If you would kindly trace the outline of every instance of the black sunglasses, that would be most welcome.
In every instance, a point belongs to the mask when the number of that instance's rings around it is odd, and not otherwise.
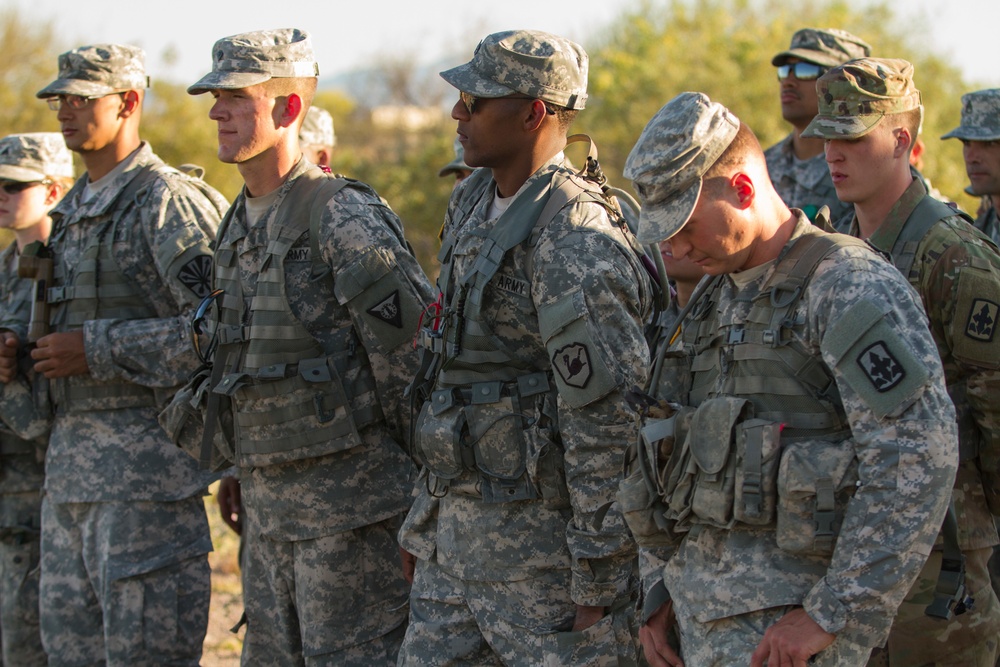
[[[204,329],[205,320],[210,308],[219,301],[220,297],[224,294],[224,290],[220,288],[213,291],[201,301],[191,321],[192,344],[199,359],[204,365],[210,366],[216,349],[218,345],[218,339],[215,329],[210,333]],[[203,349],[201,343],[201,336],[206,336],[209,340],[207,346]],[[218,326],[218,315],[213,319],[216,327]]]
[[[815,80],[827,71],[827,68],[811,63],[801,61],[793,64],[785,64],[777,67],[777,75],[779,80],[788,79],[790,74],[794,74],[795,78],[801,81],[808,81]]]
[[[43,180],[41,181],[29,181],[25,182],[17,181],[6,181],[0,182],[0,187],[6,194],[11,195],[17,194],[37,185],[46,185],[52,182],[47,180]]]

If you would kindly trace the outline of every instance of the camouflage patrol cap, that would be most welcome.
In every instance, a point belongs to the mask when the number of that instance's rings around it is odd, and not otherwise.
[[[647,124],[626,161],[624,175],[632,181],[642,204],[637,237],[642,243],[654,243],[671,237],[685,225],[695,208],[702,188],[702,178],[733,141],[740,127],[740,120],[721,104],[715,103],[702,93],[686,92],[677,96],[660,109]]]
[[[942,139],[953,138],[975,141],[993,141],[1000,140],[1000,89],[988,89],[969,93],[962,96],[962,109],[960,126],[942,136]]]
[[[479,43],[470,62],[439,73],[447,82],[459,90],[478,97],[493,98],[519,93],[570,109],[583,109],[585,105],[589,59],[582,47],[567,39],[540,31],[516,30],[495,33],[488,36]]]
[[[310,107],[308,110],[299,133],[299,143],[305,146],[316,145],[331,147],[335,145],[335,138],[333,118],[330,113],[324,109],[317,107]]]
[[[23,182],[32,182],[42,180],[48,177],[65,177],[72,178],[74,174],[72,157],[60,133],[26,133],[9,135],[0,140],[0,179]]]
[[[470,172],[475,170],[464,162],[464,148],[457,136],[454,143],[454,159],[439,170],[439,177],[444,177],[457,172],[466,171]]]
[[[862,137],[871,131],[884,116],[922,108],[920,93],[913,84],[913,66],[907,61],[900,59],[880,59],[871,58],[850,61],[827,72],[817,80],[817,91],[819,98],[819,112],[803,132],[801,136],[828,139],[853,139]]]
[[[145,74],[144,64],[145,52],[136,46],[112,44],[98,44],[80,47],[61,54],[58,58],[59,71],[56,80],[37,92],[36,97],[44,99],[64,94],[95,98],[129,90],[141,90],[149,87],[149,77]]]
[[[794,57],[804,61],[827,67],[833,67],[853,59],[869,57],[871,50],[870,45],[847,31],[836,29],[823,29],[805,28],[794,33],[788,50],[780,52],[772,58],[772,65],[777,67],[786,64],[788,59]]]
[[[212,56],[213,64],[212,71],[187,89],[188,94],[195,95],[218,89],[241,89],[262,83],[274,78],[318,77],[319,69],[315,57],[310,36],[307,32],[296,29],[276,29],[243,33],[220,39],[213,45]]]

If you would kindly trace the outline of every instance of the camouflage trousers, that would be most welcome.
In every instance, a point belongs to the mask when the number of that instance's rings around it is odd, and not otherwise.
[[[874,651],[869,666],[876,667],[994,667],[997,659],[1000,636],[1000,606],[991,584],[987,564],[994,549],[986,548],[966,551],[966,587],[975,600],[974,609],[947,622],[927,616],[924,609],[932,602],[941,564],[941,551],[934,550],[898,611],[886,647]]]
[[[243,579],[247,626],[241,661],[244,666],[268,665],[321,667],[326,666],[363,666],[394,665],[406,626],[408,587],[403,577],[399,552],[395,536],[402,520],[401,515],[379,523],[315,539],[287,542],[274,540],[258,531],[246,534]]]
[[[0,664],[27,667],[45,666],[48,660],[42,647],[39,623],[39,566],[41,497],[39,491],[0,495],[0,568],[0,645],[2,649]]]
[[[744,667],[750,664],[751,655],[757,648],[767,629],[796,607],[787,606],[766,609],[704,622],[698,621],[692,617],[678,617],[681,639],[682,657],[686,667]],[[831,645],[814,656],[809,662],[809,667],[853,667],[864,665],[870,650],[837,637]]]
[[[197,496],[173,502],[54,503],[45,498],[42,509],[41,574],[40,591],[42,640],[52,667],[91,665],[113,667],[198,666],[208,622],[211,576],[206,554],[212,549],[203,499]]]
[[[571,574],[569,570],[539,571],[534,578],[519,581],[497,582],[466,581],[449,575],[434,561],[418,560],[410,604],[410,623],[398,662],[399,667],[477,665],[543,665],[547,666],[578,665],[597,667],[637,665],[639,658],[636,612],[633,600],[625,599],[601,620],[583,631],[571,632],[577,608],[570,597]]]

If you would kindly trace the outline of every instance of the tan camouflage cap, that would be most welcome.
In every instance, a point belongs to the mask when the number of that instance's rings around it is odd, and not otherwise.
[[[464,148],[457,136],[454,143],[454,159],[439,170],[439,177],[444,177],[457,172],[466,171],[470,172],[475,170],[464,162]]]
[[[686,224],[696,205],[702,188],[702,178],[732,142],[740,127],[740,120],[721,104],[715,103],[702,93],[686,92],[677,96],[660,109],[648,123],[627,158],[623,175],[632,180],[642,205],[637,236],[642,243],[653,243],[672,237]]]
[[[850,61],[827,72],[817,80],[817,91],[819,98],[819,112],[803,132],[801,136],[829,139],[852,139],[859,138],[870,132],[884,116],[922,108],[920,92],[913,85],[913,66],[907,61],[900,59],[880,59],[871,58]]]
[[[960,126],[942,136],[942,139],[953,138],[975,141],[993,141],[1000,140],[1000,89],[988,89],[969,93],[962,96],[962,109]]]
[[[36,93],[37,98],[50,98],[62,94],[95,98],[129,90],[141,90],[149,87],[149,77],[145,74],[144,64],[145,52],[136,46],[112,44],[100,44],[79,47],[58,56],[59,73],[57,79]]]
[[[26,133],[9,135],[0,140],[0,179],[12,181],[27,182],[39,181],[51,176],[72,178],[74,174],[72,157],[60,133]]]
[[[217,40],[212,51],[213,70],[187,89],[189,94],[195,95],[218,89],[240,89],[259,84],[274,78],[318,77],[319,71],[309,33],[298,29],[276,29],[244,33]]]
[[[585,108],[589,59],[582,47],[567,39],[540,31],[516,30],[491,34],[479,43],[470,62],[439,73],[447,82],[459,90],[478,97],[493,98],[519,93],[570,109],[581,109]]]
[[[833,67],[851,60],[870,56],[871,48],[869,44],[850,33],[839,29],[825,29],[805,28],[794,33],[788,50],[780,52],[772,58],[772,65],[777,67],[786,64],[788,59],[794,57],[804,61],[827,67]]]
[[[317,107],[310,107],[308,110],[299,133],[299,143],[305,146],[316,145],[333,147],[336,140],[333,119],[330,113],[324,109]]]

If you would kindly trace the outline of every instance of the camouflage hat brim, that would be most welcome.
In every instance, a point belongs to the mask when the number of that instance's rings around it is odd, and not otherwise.
[[[796,58],[802,61],[819,65],[825,67],[834,67],[841,64],[845,61],[814,50],[806,49],[791,49],[782,52],[773,57],[771,64],[776,67],[786,64],[789,58]]]
[[[954,138],[962,140],[975,141],[995,141],[1000,140],[1000,132],[984,128],[966,127],[960,126],[940,137],[944,139]]]
[[[696,178],[689,187],[678,194],[673,196],[667,202],[645,205],[641,210],[636,238],[643,244],[653,244],[670,238],[680,231],[690,218],[697,204],[702,187],[702,178]]]
[[[440,72],[440,76],[451,85],[460,91],[468,93],[478,97],[491,98],[502,97],[516,93],[516,91],[484,77],[476,71],[471,62]]]
[[[836,139],[855,139],[863,137],[874,129],[886,114],[867,114],[869,115],[838,116],[816,115],[800,136],[807,138]]]
[[[263,83],[273,78],[270,73],[254,72],[212,71],[197,82],[187,88],[188,94],[196,95],[208,92],[212,90],[235,89],[242,89]]]
[[[62,95],[77,95],[90,98],[100,97],[120,92],[120,90],[110,86],[105,83],[78,79],[61,78],[54,81],[36,93],[36,98],[45,99]]]
[[[471,171],[472,169],[462,161],[458,160],[454,160],[441,168],[438,173],[439,177],[443,177],[455,173],[466,171]]]
[[[14,181],[19,182],[31,182],[44,180],[47,176],[43,172],[14,165],[0,165],[0,180]]]

